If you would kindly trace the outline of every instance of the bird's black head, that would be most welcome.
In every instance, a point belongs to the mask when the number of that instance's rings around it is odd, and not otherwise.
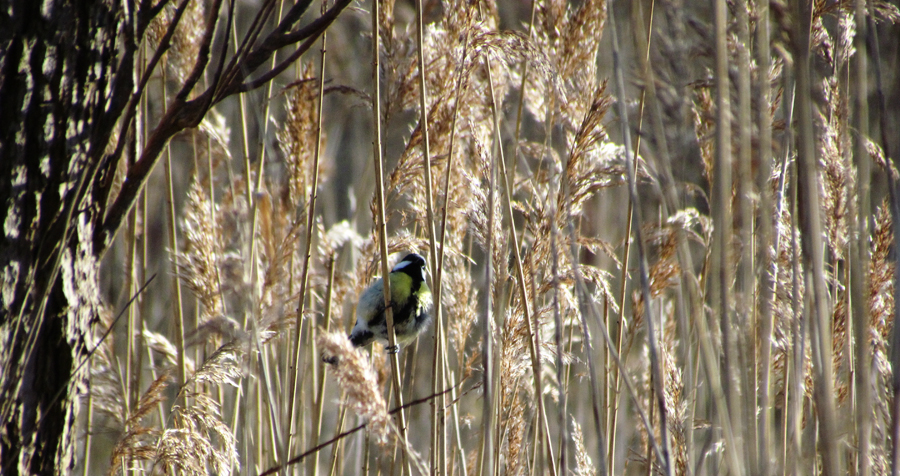
[[[411,276],[416,281],[425,281],[424,272],[426,266],[425,259],[420,255],[416,253],[411,253],[407,255],[393,267],[392,272],[402,272]]]

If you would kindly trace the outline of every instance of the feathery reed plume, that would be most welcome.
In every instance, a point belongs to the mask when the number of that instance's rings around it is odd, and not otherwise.
[[[111,198],[144,192],[126,237],[116,241],[100,270],[112,277],[100,285],[111,303],[126,293],[117,277],[127,256],[128,287],[176,251],[177,277],[195,297],[184,305],[187,353],[167,329],[170,285],[152,286],[130,312],[128,358],[122,359],[121,330],[112,333],[91,357],[91,438],[83,443],[89,455],[109,456],[109,472],[230,474],[238,463],[237,440],[244,468],[273,467],[342,433],[349,408],[361,417],[388,452],[370,451],[369,441],[336,438],[330,457],[304,459],[305,473],[395,472],[403,457],[428,473],[419,453],[443,474],[636,474],[663,470],[660,461],[669,461],[673,474],[713,472],[745,455],[747,473],[792,473],[824,462],[821,397],[836,404],[837,471],[889,472],[892,446],[892,379],[888,340],[893,328],[895,255],[882,176],[868,173],[856,156],[864,145],[870,159],[894,179],[889,125],[878,144],[853,105],[873,101],[874,89],[855,79],[854,66],[868,60],[874,71],[896,48],[878,34],[900,19],[900,8],[883,0],[816,1],[799,29],[790,2],[727,2],[748,11],[728,10],[714,28],[706,8],[688,2],[650,2],[635,9],[617,37],[635,36],[634,48],[612,51],[618,64],[639,64],[639,73],[616,67],[615,97],[603,76],[608,75],[606,25],[622,18],[626,2],[560,0],[498,5],[495,0],[424,0],[421,49],[416,37],[416,2],[379,1],[373,19],[333,23],[329,53],[292,68],[270,39],[285,41],[332,24],[305,11],[311,3],[263,2],[253,18],[211,8],[228,3],[184,0],[154,7],[134,53],[132,117],[115,125],[109,145],[96,149],[116,160],[116,168],[102,170]],[[431,276],[440,276],[446,340],[420,342],[403,353],[404,372],[391,372],[379,346],[374,359],[351,348],[345,332],[360,292],[380,274],[378,266],[407,251],[439,255],[428,259]],[[172,194],[155,178],[133,180],[146,149],[163,136],[170,141]],[[408,446],[398,440],[385,403],[390,377],[403,375],[403,394],[434,408],[407,407]],[[729,170],[716,170],[716,134],[727,126],[740,133],[722,143],[738,160],[739,187],[711,183]],[[371,115],[359,113],[379,92],[379,149],[383,154],[383,176],[371,172]],[[483,396],[453,390],[438,395],[428,384],[482,372]],[[187,384],[179,388],[178,407],[167,408],[164,400],[181,353]],[[180,227],[163,241],[169,218],[151,205],[164,195],[180,207],[172,221]],[[712,231],[725,247],[743,247],[730,263],[713,262]],[[370,229],[379,199],[370,195],[378,179],[384,185],[384,229]],[[722,123],[715,94],[732,99],[742,114]],[[166,135],[170,111],[194,130],[190,134]],[[735,296],[731,307],[717,305],[712,278]],[[618,127],[641,138],[632,151],[619,144]],[[826,311],[825,326],[810,324],[809,302]],[[363,48],[378,47],[377,86]],[[803,243],[821,237],[819,265],[804,258],[813,249]],[[186,88],[174,98],[174,82],[210,84],[207,92]],[[714,213],[730,198],[740,212],[732,218]],[[800,217],[821,215],[820,231],[802,227]],[[613,123],[608,108],[622,105],[628,124]],[[796,88],[803,55],[815,66]],[[799,124],[813,129],[797,154]],[[377,43],[358,34],[362,22],[379,35]],[[283,89],[255,91],[273,77]],[[808,47],[794,48],[797,35],[809,35]],[[260,71],[276,50],[276,70]],[[421,342],[443,351],[432,361]],[[645,263],[646,294],[635,270]],[[111,325],[107,309],[102,311],[96,327]],[[716,69],[717,52],[734,68]],[[631,241],[636,216],[643,242]],[[661,331],[651,343],[646,334],[650,323]],[[734,327],[711,325],[735,314]],[[635,261],[632,245],[642,246],[643,263]],[[312,170],[316,149],[330,146]],[[291,58],[318,43],[309,38]],[[283,390],[288,381],[298,389],[293,398]],[[327,314],[326,334],[314,324]],[[637,193],[624,189],[631,172]],[[826,378],[834,392],[815,388]],[[338,364],[324,368],[320,353]],[[859,371],[872,358],[870,377]],[[872,350],[862,359],[850,349]],[[758,126],[746,119],[754,107]],[[798,175],[797,164],[814,155]]]
[[[164,393],[167,389],[171,381],[170,372],[165,371],[155,380],[141,396],[137,406],[130,414],[125,422],[125,431],[117,443],[112,453],[110,467],[107,474],[112,475],[117,473],[127,461],[131,461],[133,467],[138,468],[139,462],[156,460],[157,454],[157,444],[161,431],[153,426],[144,425],[143,421],[165,398]],[[127,471],[133,468],[126,468]]]
[[[172,38],[172,44],[168,55],[169,59],[168,64],[179,83],[183,83],[190,73],[192,68],[197,61],[204,31],[205,15],[204,2],[200,0],[189,0],[188,4]],[[166,8],[172,8],[171,4],[167,4]]]
[[[241,371],[241,359],[243,352],[242,342],[237,341],[232,341],[221,346],[204,361],[195,373],[191,376],[190,381],[195,384],[209,383],[216,384],[226,383],[234,387],[239,387],[238,381],[243,375]]]
[[[894,370],[890,364],[889,341],[894,322],[894,271],[896,264],[893,248],[893,227],[889,204],[886,199],[878,208],[876,212],[870,245],[871,256],[869,261],[867,306],[869,310],[869,335],[863,338],[869,339],[870,348],[873,352],[872,367],[874,371],[872,380],[873,412],[873,442],[868,455],[859,455],[860,458],[869,457],[874,474],[887,474],[890,470],[890,456],[887,451],[891,420],[889,387]]]
[[[457,364],[464,362],[464,355],[466,344],[470,339],[473,327],[478,316],[477,307],[479,292],[473,285],[471,275],[460,265],[454,263],[450,260],[444,264],[451,272],[445,272],[443,279],[447,287],[453,291],[444,295],[443,302],[448,316],[449,328],[448,334],[451,342],[457,351]]]
[[[160,355],[164,361],[157,363],[151,360],[150,367],[161,371],[168,367],[174,367],[177,363],[177,350],[174,344],[165,336],[159,333],[144,328],[142,335],[145,345],[148,349]],[[193,372],[194,364],[194,359],[186,358],[186,367],[189,372]]]
[[[285,179],[287,183],[285,200],[288,207],[296,207],[301,213],[307,208],[303,205],[309,196],[309,189],[312,185],[309,181],[312,174],[311,167],[315,151],[315,144],[317,137],[317,108],[319,91],[312,63],[305,63],[302,68],[299,78],[286,88],[286,117],[281,128],[275,133],[285,155],[284,160],[287,170]],[[324,145],[328,137],[323,131],[320,144]]]
[[[106,425],[117,434],[125,430],[125,422],[128,417],[126,409],[127,400],[123,394],[124,386],[121,374],[116,364],[115,347],[115,339],[110,336],[99,345],[95,351],[91,368],[91,390],[94,409],[110,421]],[[113,316],[109,309],[104,306],[99,314],[100,327],[107,328],[112,322]],[[100,334],[98,329],[94,340],[99,341]],[[94,426],[98,425],[95,418]],[[173,346],[172,351],[174,356],[175,351]]]
[[[574,8],[565,2],[555,1],[537,8],[533,36],[536,49],[548,60],[548,67],[558,79],[549,82],[544,74],[530,75],[526,79],[524,91],[526,107],[537,120],[562,121],[564,128],[569,134],[578,129],[581,121],[592,104],[590,93],[594,91],[597,84],[596,57],[605,24],[607,6],[605,0],[589,0]],[[553,99],[561,111],[548,114],[549,98]]]
[[[584,437],[580,426],[574,416],[571,421],[572,425],[572,438],[575,444],[576,465],[574,472],[574,476],[594,476],[598,473],[593,466],[592,461],[586,448],[584,442]]]
[[[326,359],[336,362],[332,370],[344,394],[344,404],[368,422],[370,432],[380,444],[385,444],[392,426],[387,410],[386,403],[379,388],[376,374],[369,361],[359,349],[355,349],[347,338],[345,334],[336,332],[328,333],[320,332],[316,337],[317,344]]]
[[[221,253],[220,244],[217,238],[221,233],[216,223],[212,223],[209,210],[213,206],[195,174],[190,184],[182,220],[182,231],[185,245],[178,258],[180,278],[203,305],[202,312],[202,320],[206,320],[218,315],[224,311],[221,293],[219,291],[218,270]]]
[[[849,131],[847,103],[841,92],[842,87],[836,78],[832,77],[822,81],[826,108],[820,112],[821,133],[818,139],[820,160],[823,164],[821,175],[824,216],[824,226],[827,234],[829,250],[836,260],[843,259],[849,246],[849,225],[848,216],[851,197],[850,191],[856,188],[856,170],[851,161],[851,148]],[[838,50],[844,52],[848,50],[848,45]],[[836,67],[843,67],[840,61]],[[825,33],[824,38],[831,38]],[[840,337],[835,335],[836,342]],[[840,56],[845,62],[847,58]]]
[[[212,471],[221,474],[227,474],[240,466],[236,445],[237,441],[230,427],[223,422],[219,410],[219,405],[209,394],[187,391],[186,395],[191,402],[188,407],[174,406],[171,417],[172,426],[164,431],[158,442],[156,464],[164,474],[195,475],[205,475]]]
[[[512,399],[509,402],[509,407],[503,411],[505,424],[507,428],[507,432],[505,444],[506,466],[506,474],[514,475],[518,476],[526,474],[527,464],[525,460],[528,454],[529,445],[525,437],[527,421],[524,415],[526,406],[518,392],[511,392],[507,395]]]
[[[675,349],[677,344],[674,311],[674,303],[669,299],[668,305],[663,312],[665,321],[663,329],[663,341],[660,346],[660,352],[665,381],[664,390],[664,397],[667,410],[668,424],[672,437],[672,452],[673,470],[675,474],[686,474],[687,470],[689,449],[685,445],[685,439],[686,425],[693,425],[686,417],[689,395],[685,395],[683,377],[683,373],[675,357]]]

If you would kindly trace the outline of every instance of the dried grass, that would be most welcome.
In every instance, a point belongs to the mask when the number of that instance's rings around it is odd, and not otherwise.
[[[602,0],[540,2],[527,26],[528,11],[490,0],[425,2],[425,112],[419,111],[419,72],[410,4],[381,1],[380,16],[384,178],[372,174],[369,127],[357,103],[372,90],[369,58],[356,30],[370,31],[364,16],[346,12],[330,29],[324,82],[333,93],[324,95],[321,143],[317,144],[320,78],[317,60],[308,59],[276,80],[283,90],[269,97],[247,93],[244,106],[224,102],[204,117],[188,140],[172,144],[180,204],[177,252],[149,246],[130,274],[174,259],[177,282],[189,291],[184,349],[171,334],[168,285],[150,289],[139,308],[142,347],[129,356],[111,337],[93,355],[91,395],[96,414],[91,431],[110,430],[110,475],[133,471],[188,474],[257,473],[292,458],[283,449],[301,452],[338,434],[335,449],[322,452],[305,470],[397,473],[404,456],[417,471],[455,474],[548,474],[562,467],[576,474],[716,473],[735,454],[748,458],[746,472],[785,472],[819,463],[821,436],[815,431],[817,374],[811,341],[816,335],[806,275],[815,270],[825,277],[830,343],[836,419],[846,471],[864,457],[876,475],[890,470],[892,375],[888,344],[893,327],[894,239],[888,205],[856,212],[857,193],[866,186],[880,202],[879,177],[859,177],[853,144],[859,139],[886,176],[899,177],[882,144],[852,127],[854,93],[847,73],[857,57],[852,2],[814,2],[810,50],[818,65],[814,78],[816,179],[826,269],[810,269],[797,211],[797,125],[788,112],[797,65],[789,43],[797,26],[784,4],[772,3],[774,44],[767,72],[748,63],[751,80],[772,86],[770,104],[752,104],[772,117],[773,150],[753,153],[751,172],[771,171],[754,182],[767,186],[773,210],[760,209],[762,189],[732,189],[735,211],[746,197],[753,215],[722,224],[712,217],[712,204],[717,129],[724,124],[716,109],[712,28],[692,5],[657,4],[649,48],[652,76],[625,75],[633,87],[655,77],[655,100],[611,96],[605,77],[611,77],[604,34],[610,6]],[[404,444],[388,407],[391,371],[379,345],[369,354],[351,347],[346,335],[359,293],[381,274],[376,199],[368,196],[378,179],[385,187],[388,264],[413,251],[428,256],[431,226],[444,238],[442,263],[427,263],[433,277],[440,267],[445,338],[438,366],[423,349],[435,346],[430,332],[398,356],[410,443]],[[647,114],[668,137],[651,137],[640,118],[629,125],[642,137],[635,168],[647,255],[647,295],[642,294],[633,255],[625,259],[628,155],[613,133],[622,127],[608,110],[620,100],[630,114]],[[733,374],[724,369],[722,311],[709,293],[723,268],[740,264],[711,260],[713,230],[722,232],[728,246],[746,247],[753,282],[735,281],[745,295],[729,308],[741,344],[730,359],[748,367]],[[186,80],[195,64],[209,4],[191,0],[173,38],[167,66],[177,82]],[[852,414],[859,389],[853,376],[861,364],[851,352],[860,337],[872,347],[872,432],[868,455],[857,454]],[[868,248],[865,316],[854,316],[849,268],[854,240]],[[771,408],[718,408],[713,380],[721,381],[749,406],[759,402],[763,372],[770,373]],[[611,416],[604,411],[598,428],[586,423],[595,397],[586,379],[593,364],[605,395],[601,408],[617,408],[616,434],[605,434]],[[663,395],[652,394],[645,308],[661,331],[657,335]],[[346,409],[358,416],[384,451],[372,451],[342,426]],[[487,369],[480,368],[486,339],[492,344],[491,403],[470,390]],[[157,240],[158,211],[149,206],[127,243]],[[664,407],[671,449],[671,469],[649,449],[662,437],[659,409]],[[174,16],[166,6],[148,27],[148,45],[158,45]],[[731,16],[725,44],[731,66],[741,60],[738,27]],[[144,360],[137,383],[126,382],[121,367],[140,353]],[[900,22],[896,6],[873,2],[877,22]],[[423,116],[427,122],[433,189],[426,195]],[[170,389],[168,376],[184,354],[187,385]],[[757,317],[771,282],[771,338]],[[772,461],[754,461],[753,437],[768,438]],[[599,333],[602,324],[612,336],[624,367],[618,368]],[[744,449],[726,444],[724,419],[733,424]],[[432,372],[455,390],[432,396]],[[485,434],[495,437],[493,461],[482,461]],[[618,372],[641,384],[613,392]],[[489,402],[494,426],[482,429],[481,408]],[[772,429],[751,430],[765,412],[772,415]],[[701,343],[713,348],[713,362],[696,358]],[[770,369],[761,368],[763,344],[772,344]],[[763,242],[761,220],[772,220],[772,242]],[[867,236],[854,236],[853,219],[869,223]],[[311,240],[307,283],[302,281],[306,240]],[[854,319],[866,319],[868,335],[855,336]],[[287,376],[296,371],[299,384],[293,403]],[[119,261],[103,269],[115,281],[121,273]],[[508,167],[508,183],[499,176],[501,151]],[[318,194],[314,215],[307,217],[310,194]],[[676,189],[675,203],[662,199],[667,186]],[[125,395],[142,395],[134,408],[127,407]],[[317,145],[320,152],[317,182],[312,171]],[[753,3],[749,31],[759,26]],[[148,102],[142,121],[156,118]],[[752,127],[752,144],[759,144],[760,131]],[[429,223],[428,201],[439,218]],[[265,104],[268,117],[251,114]],[[646,427],[639,414],[653,413]],[[433,400],[434,412],[419,407]]]
[[[379,386],[377,377],[370,362],[359,349],[355,349],[343,333],[322,333],[317,338],[317,344],[322,350],[324,358],[336,362],[332,368],[344,395],[344,403],[366,421],[370,432],[382,444],[386,442],[391,428],[391,421],[387,413],[387,406]]]

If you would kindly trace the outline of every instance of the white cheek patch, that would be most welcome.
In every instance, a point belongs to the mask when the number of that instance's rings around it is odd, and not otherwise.
[[[393,267],[392,272],[399,271],[411,265],[413,263],[410,261],[402,261]]]

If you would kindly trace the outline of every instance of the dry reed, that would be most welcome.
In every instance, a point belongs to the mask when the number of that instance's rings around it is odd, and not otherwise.
[[[873,122],[872,91],[852,70],[890,61],[863,43],[900,21],[899,9],[885,2],[814,2],[805,9],[778,2],[717,2],[714,20],[706,6],[642,3],[625,26],[626,2],[550,0],[525,7],[491,0],[420,2],[421,39],[413,3],[382,1],[373,17],[339,4],[303,17],[300,4],[263,2],[256,18],[214,22],[223,5],[192,0],[164,7],[147,32],[147,80],[133,109],[140,125],[170,120],[167,111],[206,96],[208,111],[168,142],[167,175],[144,178],[147,206],[138,208],[111,256],[103,270],[107,298],[134,292],[140,277],[171,262],[175,271],[148,288],[130,314],[128,330],[109,337],[93,356],[84,467],[119,474],[135,471],[189,474],[356,474],[365,470],[390,474],[767,474],[795,472],[885,474],[892,469],[896,427],[890,343],[894,317],[895,237],[888,190],[898,181],[888,122]],[[346,337],[360,292],[410,250],[428,256],[429,282],[440,302],[434,330],[392,356],[378,343],[369,352],[352,348]],[[328,26],[328,54],[265,57],[258,44],[286,46],[296,32],[308,33],[302,51]],[[159,150],[150,131],[113,139]],[[123,170],[111,194],[135,194],[134,185]],[[202,80],[212,92],[183,93],[182,85]],[[257,73],[236,67],[246,61],[271,68]],[[355,417],[368,432],[347,431]],[[182,304],[171,302],[182,287],[187,291]],[[896,87],[896,74],[876,78]],[[310,447],[318,455],[301,465]]]

